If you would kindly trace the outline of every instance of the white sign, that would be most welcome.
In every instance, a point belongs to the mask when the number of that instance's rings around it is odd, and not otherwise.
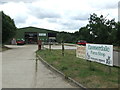
[[[49,37],[49,39],[57,39],[54,37]]]
[[[39,36],[47,36],[46,33],[39,33]]]
[[[108,45],[94,44],[86,44],[86,59],[88,60],[97,62],[111,66],[113,66],[113,45]]]
[[[86,57],[86,47],[85,46],[81,46],[77,45],[76,53],[76,57],[85,59]]]

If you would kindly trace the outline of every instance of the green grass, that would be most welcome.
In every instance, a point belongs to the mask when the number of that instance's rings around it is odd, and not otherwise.
[[[90,67],[90,62],[83,59],[77,58],[76,59],[75,50],[65,50],[65,56],[62,56],[61,50],[42,50],[35,52],[39,55],[50,64],[54,66],[56,68],[61,71],[67,76],[71,77],[72,78],[86,87],[91,88],[117,88],[118,86],[118,67],[111,67],[111,73],[109,73],[109,69],[108,66],[101,64],[93,62],[91,62],[91,70]]]

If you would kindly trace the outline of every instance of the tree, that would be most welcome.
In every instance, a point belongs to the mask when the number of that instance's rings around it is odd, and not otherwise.
[[[115,27],[115,20],[114,19],[110,20],[105,19],[105,16],[104,18],[102,14],[99,18],[95,13],[92,15],[90,15],[88,27],[87,27],[93,36],[93,41],[96,43],[111,44],[112,44],[113,39],[111,38],[112,36],[113,31]]]
[[[90,35],[90,29],[89,31],[87,24],[86,27],[81,27],[79,30],[79,40],[84,40],[88,42],[92,42],[93,41],[92,38],[93,37],[91,33]]]
[[[57,41],[60,42],[62,41],[68,43],[73,42],[73,36],[69,33],[65,32],[61,32],[59,33],[58,33],[57,37]]]
[[[120,47],[120,23],[119,21],[116,25],[116,31],[117,29],[116,38],[116,42]]]
[[[2,42],[3,44],[10,40],[12,38],[13,38],[16,33],[16,27],[14,23],[14,20],[12,19],[7,15],[6,16],[2,10],[1,14],[2,12]]]

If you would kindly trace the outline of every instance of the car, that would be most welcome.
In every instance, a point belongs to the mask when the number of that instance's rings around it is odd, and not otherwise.
[[[23,40],[18,40],[16,41],[17,45],[24,45],[25,43],[25,41]]]
[[[80,40],[76,43],[79,45],[87,46],[86,45],[87,42],[83,40]]]

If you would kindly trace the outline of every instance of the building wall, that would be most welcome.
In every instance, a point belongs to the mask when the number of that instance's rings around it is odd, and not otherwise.
[[[48,42],[49,41],[48,34],[49,33],[58,33],[56,31],[46,30],[48,29],[43,29],[37,28],[30,27],[26,28],[18,29],[15,37],[16,41],[18,39],[23,39],[27,41],[28,43],[28,39],[25,39],[25,33],[34,33],[32,32],[37,33],[37,40],[42,40],[44,42]],[[46,33],[46,36],[39,36],[39,33]]]
[[[24,36],[25,34],[23,33],[27,32],[31,32],[44,33],[58,33],[55,31],[44,29],[32,27],[26,27],[28,28],[24,28],[18,29],[15,37],[16,39],[20,39],[23,38],[24,40]]]

